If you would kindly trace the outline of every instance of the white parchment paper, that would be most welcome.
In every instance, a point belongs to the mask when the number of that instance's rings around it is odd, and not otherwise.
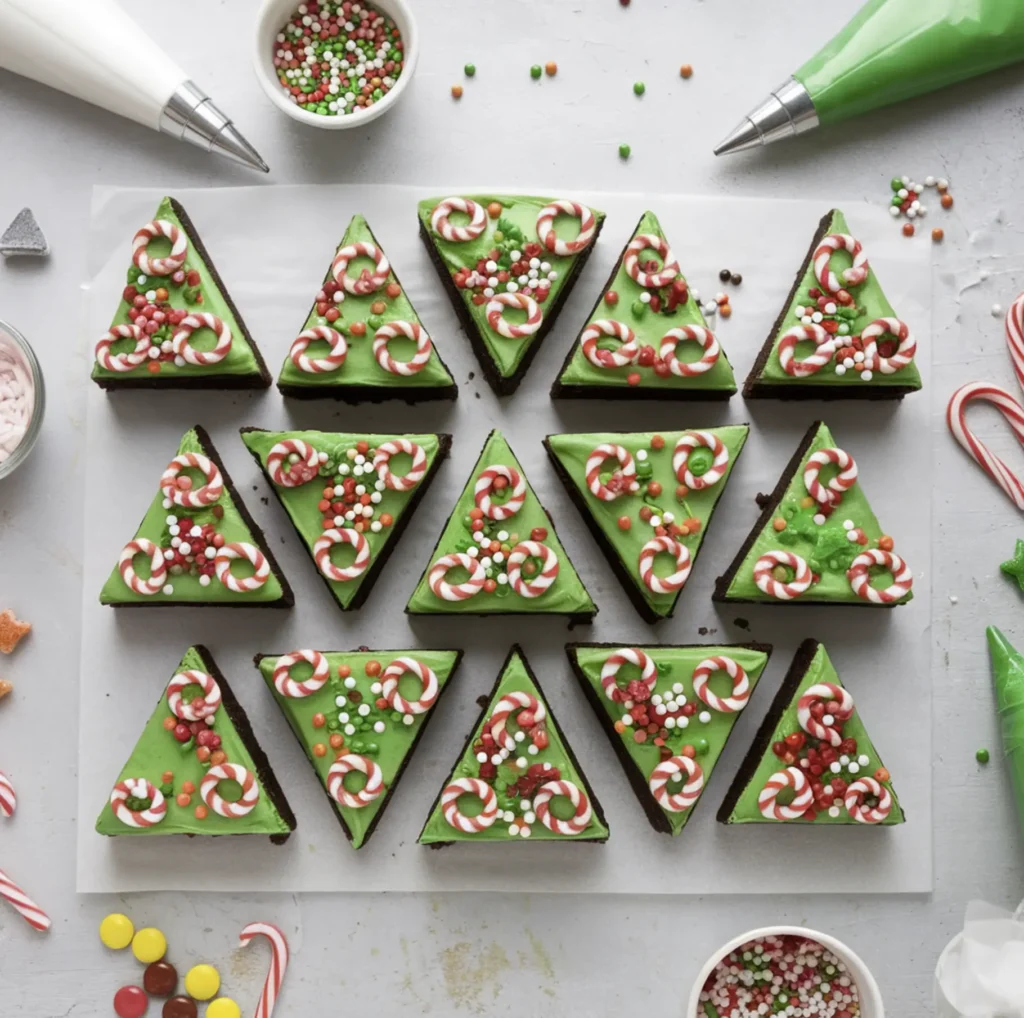
[[[931,362],[930,276],[926,238],[906,241],[882,207],[831,199],[791,201],[599,193],[577,195],[609,214],[598,246],[517,394],[498,400],[487,386],[417,235],[416,202],[425,195],[482,191],[479,187],[337,186],[178,190],[275,376],[352,213],[365,214],[461,388],[456,404],[349,406],[284,401],[274,388],[261,394],[119,393],[90,386],[86,477],[77,886],[80,893],[147,890],[410,891],[472,890],[601,893],[928,892],[932,885],[930,640],[930,393],[892,402],[779,403],[673,404],[550,401],[550,384],[641,212],[655,210],[689,281],[707,298],[720,289],[720,268],[743,272],[743,285],[731,289],[734,315],[714,325],[741,385],[786,295],[821,214],[840,203],[897,310],[918,335],[918,360],[927,388]],[[548,432],[671,429],[747,422],[753,428],[673,619],[652,628],[640,620],[548,464],[540,440]],[[682,837],[673,839],[652,831],[592,711],[571,676],[562,646],[570,640],[645,643],[737,642],[751,639],[772,643],[776,651]],[[362,645],[381,648],[462,647],[468,651],[439,717],[434,718],[370,843],[357,853],[346,842],[319,783],[251,661],[256,652],[285,652],[299,646],[341,650]],[[184,648],[196,641],[209,646],[243,704],[298,818],[298,829],[284,847],[259,838],[103,838],[93,823]],[[709,600],[715,577],[728,565],[758,515],[754,495],[772,488],[808,424],[821,416],[856,460],[875,511],[916,573],[914,602],[891,612],[839,607],[717,607]],[[236,432],[243,425],[377,431],[444,430],[454,434],[453,449],[361,612],[341,614]],[[606,813],[612,836],[605,846],[540,843],[423,849],[414,841],[478,711],[474,699],[489,689],[512,641],[521,643]],[[810,635],[824,641],[889,769],[909,821],[898,828],[725,827],[714,815],[799,642]],[[505,432],[600,610],[594,625],[568,632],[563,619],[408,619],[402,611],[491,426]],[[205,425],[297,594],[295,610],[103,608],[97,595],[124,544],[134,534],[182,432],[196,422]],[[151,217],[162,191],[99,188],[95,193],[83,349],[105,331],[124,282],[133,232]]]

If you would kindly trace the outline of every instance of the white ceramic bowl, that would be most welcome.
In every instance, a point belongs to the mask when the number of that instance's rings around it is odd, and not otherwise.
[[[341,130],[358,127],[381,116],[394,106],[409,85],[418,60],[418,33],[415,21],[406,0],[367,0],[368,4],[393,18],[402,36],[404,57],[402,72],[393,88],[380,100],[363,112],[340,116],[327,116],[309,112],[291,101],[282,90],[273,62],[276,34],[298,6],[301,0],[265,0],[258,15],[253,40],[253,59],[256,75],[264,90],[275,106],[294,120],[320,129]]]
[[[702,968],[691,992],[688,1007],[683,1018],[704,1018],[703,1010],[697,1010],[700,1006],[700,993],[707,979],[722,958],[751,940],[771,935],[782,936],[788,935],[801,936],[818,942],[828,949],[844,962],[859,991],[861,1006],[861,1018],[884,1018],[884,1004],[876,981],[863,961],[848,946],[828,935],[805,927],[793,926],[774,926],[751,930],[730,940],[715,952]]]
[[[41,367],[29,343],[13,326],[0,320],[0,342],[11,344],[14,350],[20,353],[21,359],[31,375],[34,383],[34,404],[28,428],[21,441],[6,460],[0,462],[0,479],[9,476],[28,458],[34,447],[41,431],[45,408],[45,388]]]

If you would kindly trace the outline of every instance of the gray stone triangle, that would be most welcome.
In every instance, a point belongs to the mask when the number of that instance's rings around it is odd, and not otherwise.
[[[0,254],[5,257],[16,256],[45,256],[49,254],[49,247],[45,237],[39,226],[31,209],[27,207],[22,209],[0,237]]]

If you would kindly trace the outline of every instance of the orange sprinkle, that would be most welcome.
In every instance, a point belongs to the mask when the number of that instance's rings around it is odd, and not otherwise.
[[[217,766],[226,761],[227,757],[226,753],[222,750],[217,750],[212,752],[210,758],[210,762],[212,766]]]
[[[556,76],[558,69],[557,65],[554,61],[550,61],[545,64],[545,73],[549,76]]]
[[[810,496],[805,496],[800,502],[800,508],[809,508],[814,505],[814,499]]]
[[[324,714],[320,713],[315,713],[312,719],[312,724],[314,728],[322,728],[326,723],[326,718]]]
[[[331,748],[336,750],[342,748],[344,745],[344,737],[339,733],[334,733],[330,735],[329,741]]]
[[[775,531],[780,532],[786,529],[787,523],[782,517],[778,517],[773,520],[773,527]]]
[[[338,665],[338,674],[340,678],[344,679],[348,677],[351,673],[351,669],[349,665],[345,664]]]
[[[875,779],[881,782],[889,781],[890,775],[889,771],[884,767],[881,767],[875,771],[874,775]]]
[[[183,792],[177,795],[175,801],[178,806],[184,808],[189,806],[191,801],[191,796]]]
[[[177,721],[176,717],[169,715],[164,718],[162,723],[164,730],[171,731],[176,727]]]
[[[932,228],[931,235],[932,241],[937,243],[942,241],[944,238],[944,231],[940,228]]]
[[[327,754],[327,746],[322,743],[316,743],[312,748],[314,756],[322,758]]]
[[[150,373],[154,374],[159,373],[161,369],[161,363],[157,360],[150,360],[147,365],[147,369]]]
[[[952,195],[948,193],[944,193],[940,199],[940,203],[943,208],[948,209],[952,207],[954,203]]]
[[[728,318],[731,317],[732,311],[731,305],[729,303],[725,303],[719,307],[719,315],[724,318]]]
[[[194,815],[197,820],[204,820],[208,815],[208,808],[204,805],[197,805],[194,811]]]
[[[185,780],[182,785],[182,791],[188,794],[192,794],[196,791],[196,787],[193,781]]]
[[[386,292],[388,296],[393,299],[398,297],[401,293],[401,287],[397,282],[393,281],[387,285]]]
[[[173,781],[173,772],[169,770],[163,772],[162,777],[162,783],[169,783]]]
[[[487,207],[487,212],[490,218],[497,219],[502,214],[502,206],[500,202],[492,201]]]
[[[915,227],[913,223],[908,222],[903,225],[902,230],[903,235],[907,237],[912,237],[915,233]]]
[[[884,535],[878,539],[878,544],[879,548],[884,551],[892,551],[894,545],[894,541],[892,537],[887,535]]]
[[[371,313],[375,315],[382,315],[386,310],[386,304],[382,301],[376,301],[371,304]]]
[[[199,746],[196,750],[196,758],[202,763],[211,759],[211,750],[206,746]]]
[[[625,724],[620,720],[614,721],[614,728],[616,732],[621,734],[625,729]]]
[[[693,70],[692,65],[688,64],[683,64],[680,68],[680,76],[685,79],[689,79],[693,75]]]

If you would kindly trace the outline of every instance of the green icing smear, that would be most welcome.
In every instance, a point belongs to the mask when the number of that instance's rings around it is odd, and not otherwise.
[[[383,435],[313,431],[243,431],[241,439],[266,469],[267,455],[277,443],[289,439],[298,439],[335,458],[332,462],[353,464],[352,460],[343,457],[346,449],[355,449],[357,443],[366,442],[370,448],[365,460],[372,462],[372,452],[378,445],[391,440],[407,439],[420,447],[426,455],[428,477],[441,445],[436,434]],[[348,607],[371,571],[376,558],[391,541],[399,521],[419,486],[403,493],[386,487],[381,493],[381,501],[375,505],[375,520],[385,513],[393,516],[393,524],[376,532],[366,530],[363,535],[369,544],[371,558],[366,568],[356,579],[345,582],[326,580],[336,600],[343,609]],[[311,552],[316,541],[323,532],[322,515],[318,508],[326,484],[341,476],[323,472],[321,476],[305,484],[294,487],[273,486],[299,534]],[[350,545],[337,545],[332,559],[339,567],[349,564],[355,556]],[[403,454],[391,458],[392,471],[398,474],[404,474],[412,460]],[[369,492],[373,492],[377,476],[372,471],[360,477]]]
[[[196,819],[194,809],[203,802],[199,791],[201,782],[209,768],[197,760],[194,743],[180,743],[163,726],[164,719],[172,714],[164,690],[132,753],[113,785],[128,778],[144,778],[163,791],[162,775],[167,771],[173,772],[173,791],[164,791],[167,808],[165,818],[154,826],[137,828],[126,824],[116,817],[108,799],[96,822],[96,829],[100,834],[114,836],[151,836],[175,834],[223,835],[248,834],[269,835],[288,834],[291,829],[275,808],[261,783],[259,801],[246,816],[227,818],[209,809],[205,820]],[[225,707],[221,706],[215,714],[213,730],[221,739],[221,749],[226,753],[228,762],[239,764],[256,776],[257,768],[245,743],[228,717]],[[192,646],[185,654],[174,674],[187,670],[207,671],[207,666],[197,649]],[[192,781],[196,788],[187,807],[177,805],[175,798],[185,780]],[[222,782],[219,787],[220,794],[228,801],[238,796],[230,793],[231,782]],[[189,687],[183,691],[185,699],[189,700]],[[197,685],[194,695],[202,695]]]
[[[232,592],[214,576],[205,587],[193,573],[167,574],[167,581],[173,588],[173,593],[139,594],[126,584],[116,563],[100,593],[100,603],[108,605],[135,603],[150,605],[184,602],[241,604],[278,601],[283,595],[282,583],[272,568],[269,578],[262,587],[247,593]],[[259,547],[228,491],[228,479],[221,469],[226,484],[217,504],[223,511],[223,516],[217,520],[212,513],[213,505],[194,510],[176,506],[165,508],[163,495],[159,488],[134,538],[148,539],[163,548],[171,547],[167,521],[169,516],[192,519],[195,524],[215,523],[217,532],[224,536],[225,543],[242,542]],[[209,456],[211,449],[203,445],[193,428],[184,434],[176,454],[191,452]],[[140,554],[135,557],[134,567],[137,574],[144,579],[150,576],[148,556]],[[239,576],[252,575],[252,567],[242,558],[233,563],[231,571]],[[197,482],[201,475],[195,471]]]
[[[641,286],[626,271],[623,262],[625,250],[619,260],[610,286],[605,289],[587,324],[600,319],[621,321],[632,329],[640,346],[651,346],[657,354],[663,336],[671,329],[687,325],[708,326],[698,304],[689,291],[687,300],[669,312],[665,304],[657,314],[648,305],[640,302],[641,295],[653,292]],[[578,341],[558,381],[566,385],[612,387],[630,389],[702,390],[736,391],[734,375],[724,350],[710,370],[692,377],[659,376],[652,367],[642,366],[637,362],[618,368],[599,368],[588,361]],[[629,241],[639,235],[654,235],[666,239],[658,220],[652,212],[646,211]],[[677,345],[677,357],[684,362],[699,360],[703,353],[699,343],[688,342]],[[616,339],[598,342],[599,347],[615,349],[621,345]],[[605,296],[610,289],[618,295],[618,302],[612,306],[607,303]],[[652,251],[647,251],[641,260],[654,259],[661,265],[664,261]],[[626,378],[635,371],[640,377],[639,385],[630,385]],[[671,287],[663,287],[660,292],[663,302]]]
[[[681,503],[676,496],[678,482],[672,468],[673,451],[679,439],[690,431],[667,431],[657,433],[665,442],[660,450],[652,449],[651,442],[656,433],[626,433],[561,434],[547,436],[549,449],[569,475],[588,511],[596,521],[647,603],[661,617],[670,615],[681,591],[659,594],[652,592],[639,577],[639,559],[643,546],[656,536],[654,528],[638,516],[645,504],[661,515],[666,511],[673,513],[676,526],[688,518],[699,519],[701,526],[697,532],[675,537],[689,549],[692,566],[702,544],[709,519],[725,488],[749,432],[747,424],[716,428],[690,430],[711,432],[725,445],[729,453],[728,468],[720,481],[700,490],[690,490]],[[611,501],[600,500],[590,492],[586,479],[586,463],[594,449],[601,444],[621,445],[631,453],[637,465],[641,488],[637,494],[623,494]],[[655,557],[654,568],[656,575],[667,576],[675,571],[675,560],[665,553]],[[709,449],[691,454],[690,462],[696,472],[701,461],[710,466]],[[652,481],[661,485],[662,491],[658,497],[650,497],[645,485]],[[638,453],[643,453],[650,468],[650,476],[642,477]],[[618,519],[627,515],[632,523],[628,530],[620,529]],[[610,472],[616,461],[608,459],[604,470]]]
[[[862,489],[859,478],[843,495],[841,504],[820,526],[812,521],[818,510],[817,504],[805,507],[804,503],[809,497],[804,482],[804,467],[812,453],[838,446],[827,426],[821,423],[772,518],[763,528],[735,574],[725,595],[725,600],[751,600],[775,604],[821,602],[878,606],[859,597],[850,586],[846,573],[855,556],[867,549],[876,547],[884,533]],[[781,601],[762,592],[754,581],[754,566],[761,556],[772,549],[793,552],[805,560],[820,580],[791,602]],[[843,523],[850,519],[869,539],[865,546],[848,541]],[[871,585],[882,590],[893,581],[888,570],[877,569],[872,574]],[[837,472],[835,467],[825,467],[818,478],[824,484]],[[786,529],[780,532],[774,529],[773,520],[780,517],[787,521]],[[914,597],[911,591],[897,603],[906,603]]]
[[[402,715],[375,707],[380,679],[368,676],[365,671],[368,661],[379,662],[382,672],[398,657],[410,657],[432,669],[442,690],[455,672],[461,651],[390,650],[375,652],[325,652],[332,678],[321,689],[309,696],[300,698],[282,696],[274,686],[273,673],[279,657],[264,657],[258,662],[260,671],[324,787],[328,788],[328,774],[337,754],[347,752],[368,756],[381,768],[386,791],[364,807],[354,808],[332,801],[351,835],[353,848],[359,849],[369,837],[371,826],[388,801],[388,795],[431,712],[409,715],[414,720],[410,726],[401,722]],[[417,698],[422,690],[417,676],[408,674],[399,681],[399,693],[409,699]],[[337,697],[346,698],[354,691],[372,710],[364,719],[357,714],[359,703],[336,704]],[[304,681],[312,672],[312,667],[303,661],[292,667],[290,674],[297,681]],[[366,784],[363,776],[353,773],[344,782],[353,793]],[[347,687],[339,676],[339,668],[342,664],[350,669],[354,687]],[[345,738],[345,747],[337,750],[330,748],[329,738],[333,733]],[[312,720],[315,714],[324,714],[326,722],[322,728],[313,727]],[[319,743],[327,748],[325,756],[315,756],[313,746]],[[383,733],[375,733],[372,726],[380,721],[387,726]],[[341,713],[349,715],[348,723],[338,720]],[[351,734],[345,733],[346,724],[357,729]]]
[[[482,613],[593,614],[597,610],[557,536],[552,521],[538,499],[521,466],[504,437],[496,429],[490,435],[446,526],[406,610],[414,614],[478,614]],[[514,592],[510,585],[499,583],[494,592],[483,591],[463,601],[446,601],[433,593],[427,579],[430,566],[444,555],[476,547],[469,525],[468,513],[476,507],[474,489],[477,477],[487,466],[504,465],[516,470],[526,482],[526,498],[523,506],[515,515],[504,521],[486,521],[485,533],[497,540],[500,533],[508,534],[507,543],[514,546],[513,533],[521,541],[530,540],[534,528],[544,528],[548,533],[542,542],[557,555],[560,569],[554,583],[541,595],[531,598],[523,597]],[[469,575],[463,569],[452,569],[446,579],[451,583],[461,582]],[[494,578],[504,574],[499,564],[491,568]],[[505,499],[500,495],[492,495],[493,503],[499,506]]]
[[[678,704],[683,698],[697,707],[685,728],[665,729],[665,744],[675,757],[687,744],[696,750],[695,760],[703,770],[704,792],[741,712],[725,713],[710,709],[694,693],[692,678],[695,668],[705,659],[716,656],[730,657],[746,671],[752,692],[768,661],[768,653],[740,646],[651,646],[639,648],[653,660],[657,668],[657,682],[653,693],[664,698],[671,694]],[[627,712],[623,704],[614,702],[606,694],[601,681],[602,668],[614,649],[608,646],[583,646],[569,649],[577,665],[596,692],[606,713],[613,723],[620,720]],[[654,744],[652,734],[643,744],[634,740],[635,726],[628,726],[615,737],[621,739],[633,763],[646,782],[661,760],[660,748]],[[672,836],[680,834],[696,807],[696,803],[685,811],[669,811],[659,805],[670,825]],[[709,689],[720,696],[731,695],[732,683],[724,671],[718,671],[709,680]],[[631,680],[640,678],[641,670],[628,662],[617,672],[617,684],[624,689]],[[707,722],[700,721],[700,715],[705,712],[711,716]],[[669,784],[669,791],[678,790],[682,786]],[[682,692],[673,688],[682,684]]]
[[[179,367],[172,360],[160,361],[160,371],[151,375],[147,361],[128,372],[112,372],[93,360],[92,379],[120,379],[145,378],[156,383],[166,379],[214,376],[257,376],[261,374],[258,360],[246,338],[244,328],[235,316],[225,295],[217,284],[213,275],[175,211],[170,197],[164,197],[152,219],[169,221],[187,234],[189,245],[184,270],[197,270],[200,275],[199,289],[202,295],[202,303],[189,302],[186,298],[187,285],[174,286],[168,277],[149,277],[146,284],[137,286],[140,292],[165,286],[170,294],[167,302],[172,308],[213,314],[227,324],[232,334],[232,343],[228,354],[219,363],[203,366],[187,364]],[[191,344],[199,350],[213,349],[216,341],[213,332],[204,328],[193,332]],[[171,251],[171,242],[159,236],[151,241],[147,250],[151,258],[165,256]],[[130,324],[128,302],[122,296],[110,326]],[[134,342],[124,338],[111,346],[114,353],[134,350]],[[138,271],[131,263],[126,283],[135,284],[134,276]],[[164,338],[169,339],[173,330],[171,326]]]
[[[491,826],[477,833],[465,833],[451,826],[444,817],[439,801],[430,815],[418,839],[420,844],[434,844],[452,842],[479,842],[606,840],[609,830],[600,819],[591,789],[571,761],[569,750],[548,704],[540,692],[519,650],[514,647],[505,665],[485,711],[474,729],[473,736],[443,787],[460,777],[479,777],[481,767],[472,744],[480,738],[485,721],[490,718],[498,701],[508,693],[521,692],[533,695],[547,710],[547,717],[544,723],[549,741],[548,746],[534,755],[522,750],[527,766],[549,763],[560,771],[560,780],[572,782],[588,797],[592,810],[590,822],[583,831],[575,835],[554,833],[538,820],[529,823],[530,835],[526,840],[519,833],[509,834],[512,821],[507,821],[500,815]],[[518,826],[524,823],[521,796],[508,794],[508,788],[526,768],[520,767],[514,753],[502,764],[497,766],[497,776],[487,782],[496,790],[500,810],[514,812]],[[565,819],[573,815],[569,800],[555,796],[549,804],[553,815]],[[457,806],[467,816],[479,811],[480,801],[471,795],[463,794]],[[514,733],[519,728],[511,718],[507,730]],[[519,746],[524,747],[531,743],[528,736]]]
[[[812,660],[775,727],[768,746],[752,777],[740,796],[727,823],[796,823],[805,824],[810,821],[778,821],[765,818],[758,807],[758,796],[770,777],[788,765],[772,751],[772,744],[783,741],[789,733],[802,732],[797,716],[797,704],[800,697],[809,687],[817,683],[829,683],[842,687],[842,683],[823,646],[819,644]],[[857,744],[856,756],[865,755],[870,759],[856,774],[849,773],[845,767],[839,776],[848,784],[860,777],[871,776],[884,765],[865,728],[858,709],[842,726],[843,738],[854,738]],[[840,806],[840,816],[831,817],[826,810],[816,810],[814,825],[861,825],[849,815],[844,806]],[[893,802],[889,815],[879,826],[889,826],[904,823],[905,817],[890,781],[881,782],[890,792]],[[818,746],[818,742],[808,735],[806,746]]]
[[[455,384],[434,347],[425,366],[419,371],[409,376],[392,373],[381,368],[373,352],[374,333],[384,324],[398,320],[423,325],[404,289],[396,298],[387,295],[387,285],[399,282],[392,269],[385,284],[369,295],[354,295],[342,290],[344,301],[333,305],[341,314],[334,323],[318,314],[315,301],[301,331],[324,325],[345,335],[348,351],[344,364],[333,372],[309,373],[299,370],[287,355],[278,379],[279,384],[312,388],[366,386],[394,389],[449,387]],[[371,243],[382,250],[363,216],[354,215],[337,249],[359,242]],[[401,336],[390,341],[387,350],[396,361],[409,361],[416,352],[416,342]],[[356,279],[364,268],[373,273],[375,264],[372,259],[360,256],[349,263],[347,274]],[[306,348],[307,357],[323,357],[330,351],[327,341],[317,340]],[[352,335],[352,323],[366,323],[366,332],[361,336]],[[384,314],[374,315],[370,309],[375,302],[386,303]],[[324,277],[324,283],[334,280],[330,266]]]
[[[540,243],[536,228],[537,217],[541,210],[556,199],[532,196],[472,195],[467,197],[485,210],[487,228],[473,241],[453,242],[444,240],[431,228],[431,213],[447,195],[423,200],[418,205],[419,218],[431,242],[452,274],[461,268],[474,269],[479,259],[487,259],[495,247],[522,251],[526,243]],[[486,304],[473,304],[471,290],[463,289],[460,294],[497,369],[503,377],[513,376],[537,334],[516,339],[505,338],[491,329],[486,316]],[[557,278],[552,280],[548,296],[539,306],[545,318],[556,304],[577,259],[589,250],[590,246],[578,255],[561,257],[544,250],[536,256],[550,265],[549,271],[557,272]],[[559,239],[571,240],[579,234],[579,221],[565,216],[557,216],[554,221],[554,232]],[[514,309],[505,309],[505,319],[512,323],[525,320],[525,313]],[[499,219],[491,219],[486,210],[493,201],[503,205]],[[449,218],[452,225],[464,225],[470,218],[454,211]],[[599,230],[606,214],[591,207]],[[521,236],[521,245],[513,248],[507,246],[514,237],[519,245]],[[503,259],[498,259],[499,268],[504,268]],[[495,236],[496,231],[502,233],[501,239]]]
[[[915,362],[889,376],[875,370],[869,382],[862,381],[856,371],[850,370],[841,376],[834,371],[835,361],[805,378],[790,377],[782,368],[778,354],[779,340],[786,331],[801,323],[795,308],[814,304],[814,300],[808,296],[808,289],[820,287],[815,275],[812,258],[781,321],[780,327],[773,339],[773,349],[758,378],[775,384],[800,385],[827,385],[839,387],[911,387],[916,390],[921,388],[921,377]],[[840,320],[849,324],[849,336],[858,335],[873,319],[899,316],[886,298],[874,266],[869,257],[869,275],[862,285],[847,287],[854,299],[858,313],[854,318]],[[844,249],[833,253],[831,260],[832,271],[841,279],[841,272],[852,265],[852,257]],[[826,233],[851,233],[843,213],[834,209]],[[796,344],[795,355],[799,360],[807,356],[815,349],[812,341],[807,341]]]

